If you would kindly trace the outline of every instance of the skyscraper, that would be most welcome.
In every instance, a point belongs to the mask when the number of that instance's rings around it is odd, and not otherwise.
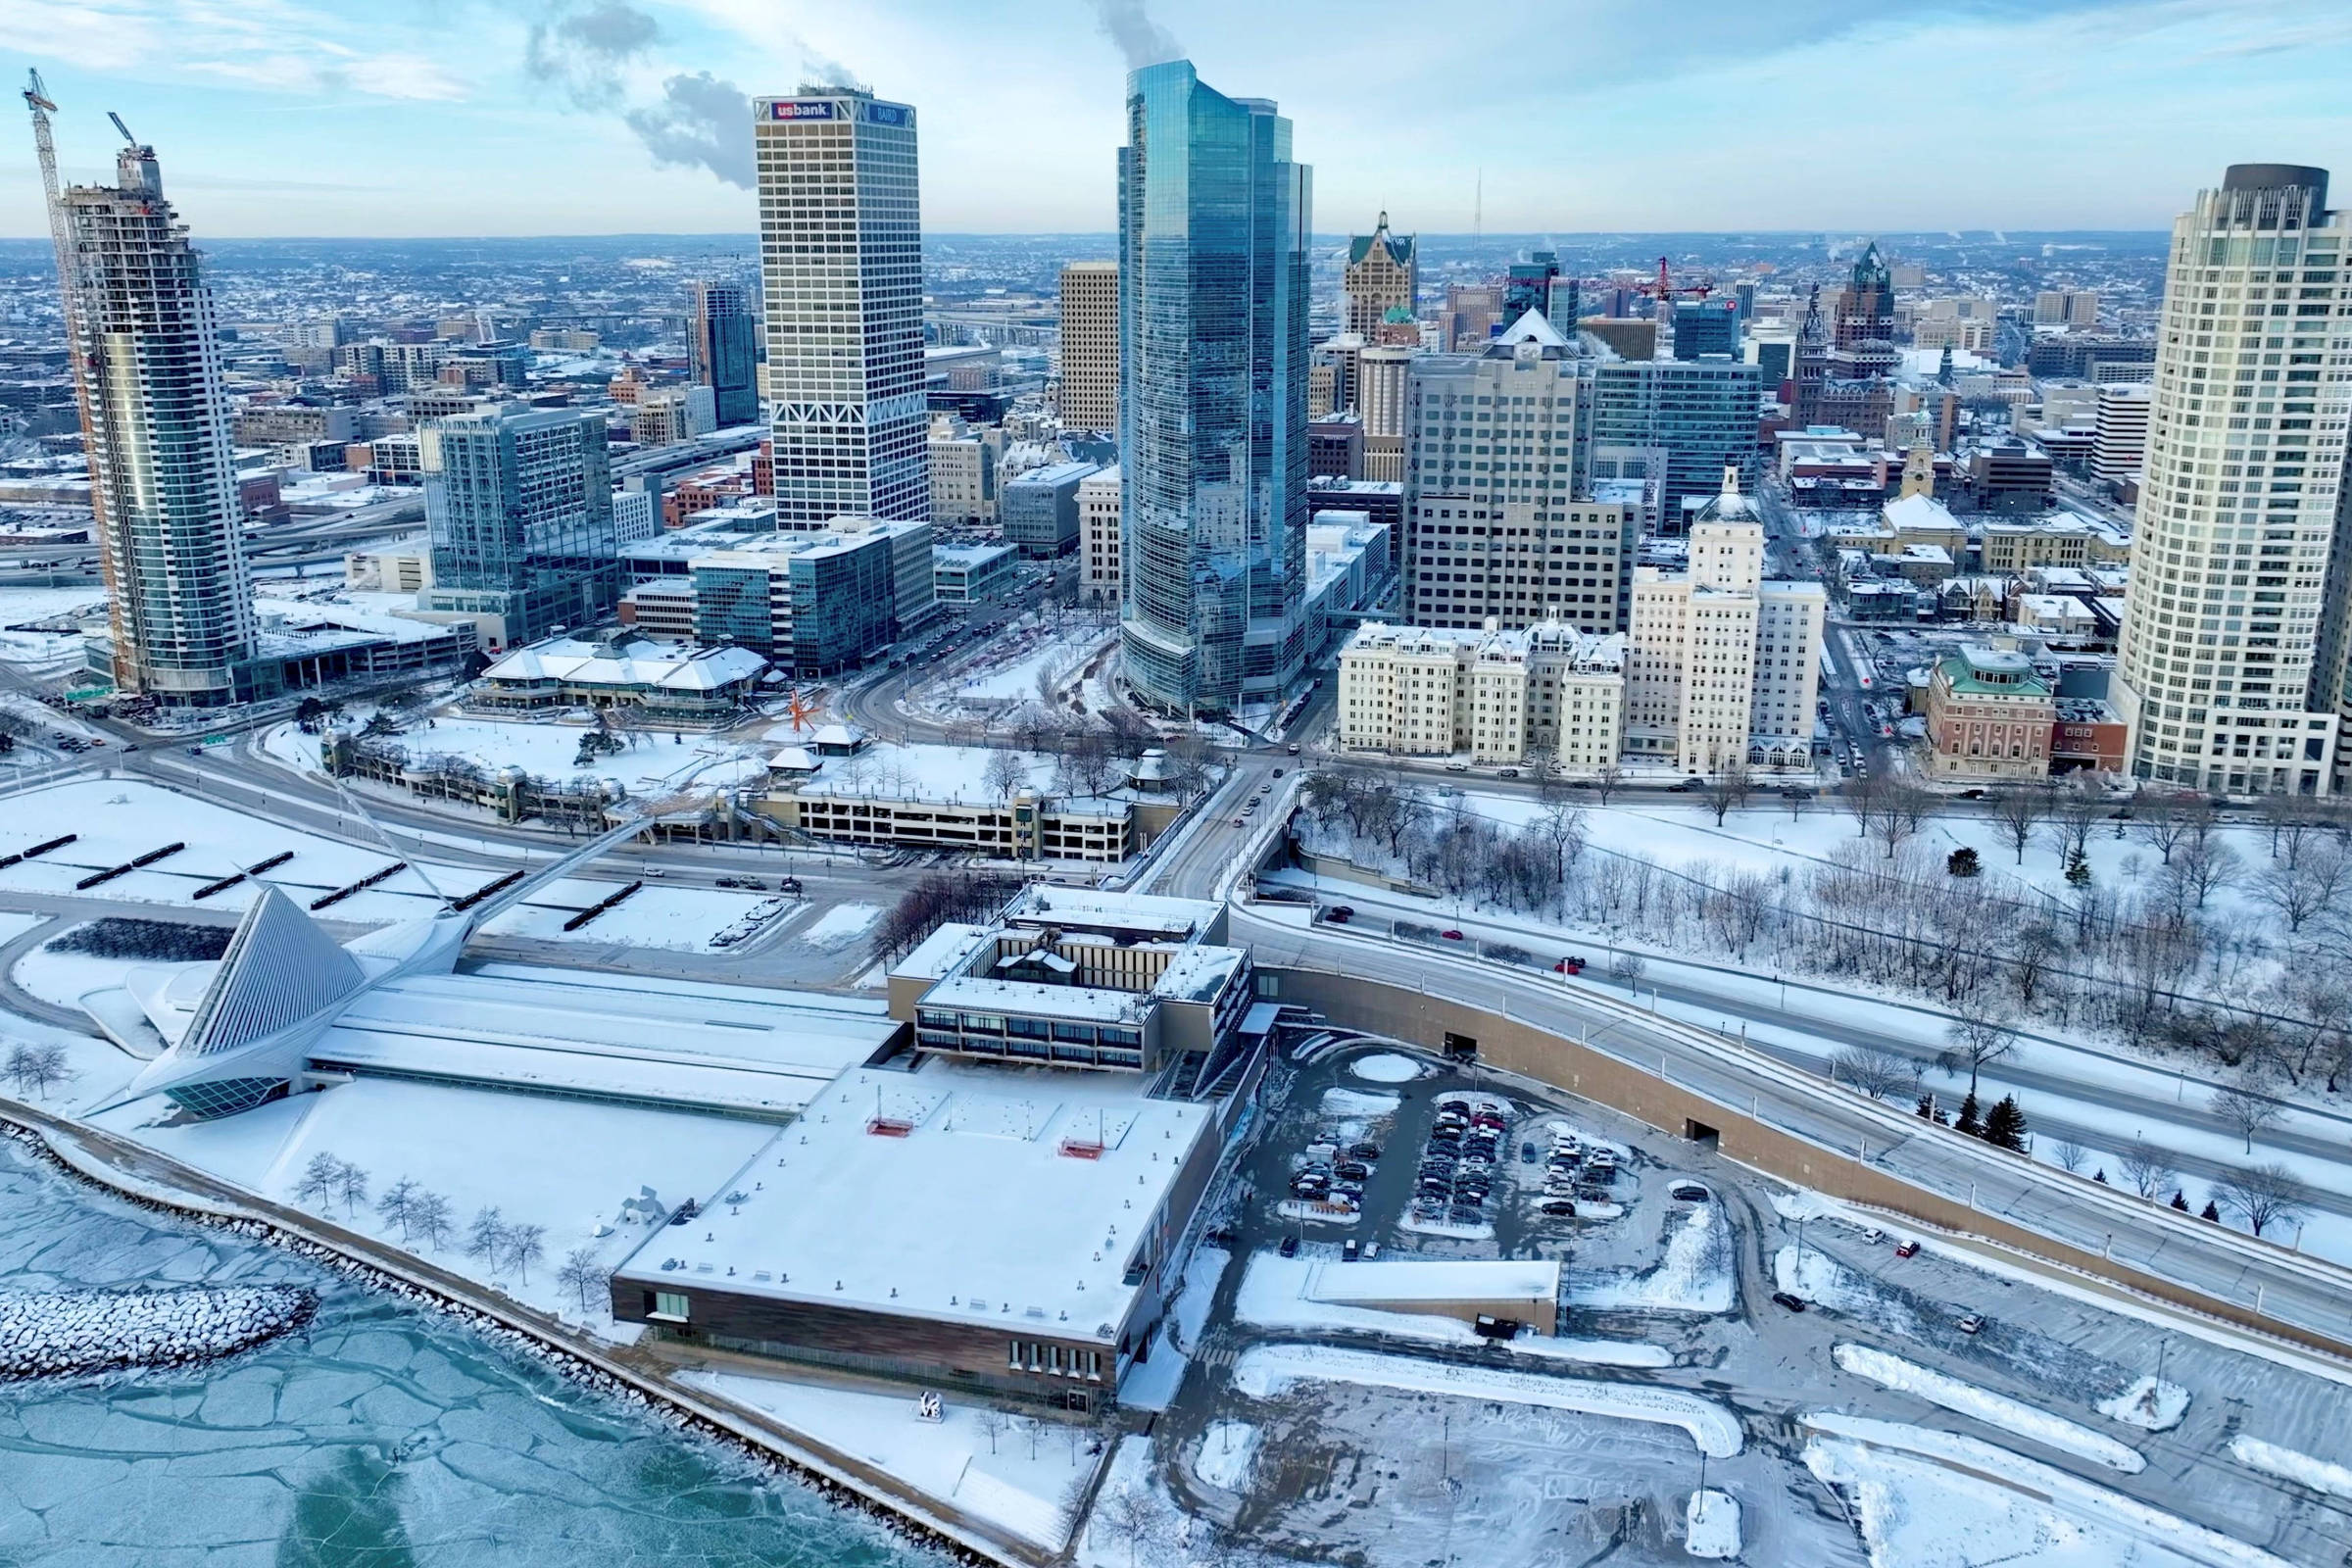
[[[1148,701],[1176,711],[1214,711],[1280,700],[1296,682],[1305,659],[1303,607],[1311,172],[1291,159],[1291,125],[1268,100],[1227,98],[1201,84],[1189,61],[1169,61],[1129,74],[1127,145],[1119,151],[1121,448],[1124,493],[1121,647],[1129,683]]]
[[[911,107],[878,100],[861,87],[806,84],[798,97],[754,100],[767,359],[779,524],[816,526],[843,513],[899,520],[928,520],[928,500],[916,122]]]
[[[1371,236],[1352,236],[1344,280],[1347,307],[1345,330],[1373,343],[1392,309],[1402,308],[1409,316],[1415,308],[1417,289],[1417,249],[1414,235],[1393,235],[1384,210]]]
[[[474,619],[488,647],[534,641],[557,626],[583,627],[603,618],[618,597],[619,564],[604,416],[599,410],[535,410],[515,404],[427,422],[418,437],[433,565],[433,586],[420,597],[420,609],[440,615]]]
[[[115,186],[74,186],[57,196],[58,260],[108,596],[114,678],[119,689],[176,707],[217,707],[263,695],[270,668],[255,662],[255,626],[214,305],[186,229],[163,195],[153,148],[131,144],[120,150]]]
[[[1060,271],[1060,352],[1058,409],[1064,427],[1093,431],[1111,431],[1117,428],[1119,378],[1118,301],[1118,267],[1115,262],[1072,262]]]
[[[2327,209],[2328,172],[2294,165],[2235,165],[2174,224],[2117,680],[2110,692],[2129,728],[2131,767],[2137,776],[2212,791],[2315,795],[2329,791],[2346,686],[2347,601],[2352,595],[2345,535],[2345,427],[2352,392],[2338,369],[2352,353],[2352,289],[2339,284],[2352,213]]]
[[[688,326],[692,377],[695,383],[711,388],[714,422],[720,428],[751,423],[760,417],[757,378],[757,320],[748,288],[731,282],[698,281],[690,285]]]
[[[1715,496],[1727,466],[1743,473],[1752,469],[1757,448],[1761,390],[1760,368],[1718,356],[1702,360],[1612,361],[1595,368],[1590,437],[1597,445],[1662,449],[1667,455],[1660,523],[1667,532],[1682,532],[1684,501]]]

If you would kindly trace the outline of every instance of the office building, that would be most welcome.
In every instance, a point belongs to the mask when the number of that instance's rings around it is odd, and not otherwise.
[[[1408,369],[1416,351],[1396,346],[1367,347],[1356,359],[1356,407],[1362,417],[1363,452],[1360,469],[1344,476],[1381,482],[1400,482],[1403,477]]]
[[[2037,335],[2027,350],[2027,368],[2034,377],[2131,382],[2151,380],[2157,357],[2157,342],[2152,338],[2134,338],[2086,332]]]
[[[1612,633],[1624,625],[1627,567],[1638,542],[1630,508],[1578,501],[1590,417],[1586,362],[1544,318],[1530,311],[1478,356],[1419,356],[1410,363],[1407,379],[1404,545],[1405,615],[1416,624],[1461,628],[1484,625],[1491,615],[1509,628],[1556,616],[1588,632]]]
[[[2097,325],[2099,295],[2093,290],[2061,289],[2038,291],[2035,296],[2033,318],[2034,324],[2089,328]]]
[[[1736,302],[1728,299],[1707,299],[1677,302],[1672,316],[1673,359],[1690,362],[1708,355],[1740,358],[1740,327]]]
[[[754,423],[759,419],[757,317],[749,288],[739,284],[705,280],[690,286],[687,319],[691,371],[694,382],[711,392],[713,429]]]
[[[934,583],[938,602],[943,606],[964,607],[994,599],[1011,591],[1017,583],[1019,552],[1006,545],[937,546],[933,550]]]
[[[828,675],[867,661],[930,617],[937,604],[937,573],[930,524],[842,517],[826,530],[783,532],[694,557],[689,564],[695,606],[695,638],[700,644],[751,649],[801,675]]]
[[[968,427],[955,415],[934,416],[926,437],[932,520],[943,526],[987,524],[997,519],[998,470],[1003,457],[1004,439],[1001,429]]]
[[[819,524],[844,513],[895,520],[927,520],[930,487],[921,307],[922,293],[915,111],[852,87],[816,86],[793,98],[757,98],[754,105],[769,398],[779,516],[792,524]]]
[[[2097,388],[2095,439],[2091,466],[2093,476],[2104,483],[2119,484],[2139,470],[2144,460],[2153,391],[2148,383],[2104,383]]]
[[[444,619],[472,618],[486,648],[495,649],[537,640],[558,626],[580,628],[598,623],[612,610],[621,588],[604,416],[599,411],[536,410],[514,404],[427,423],[417,436],[432,554],[433,586],[419,599],[419,609]]]
[[[1352,479],[1364,476],[1365,440],[1364,421],[1357,412],[1349,410],[1311,417],[1307,426],[1309,446],[1308,469],[1310,480],[1328,477]]]
[[[2130,731],[2133,774],[2214,792],[2318,794],[2330,791],[2345,686],[2345,570],[2342,552],[2347,384],[2323,368],[2352,357],[2352,315],[2343,315],[2352,292],[2338,283],[2352,214],[2328,209],[2328,172],[2299,166],[2234,165],[2175,222],[2117,679],[2109,693]]]
[[[1059,300],[1059,375],[1057,407],[1062,425],[1069,430],[1114,431],[1118,428],[1119,352],[1118,327],[1118,265],[1114,260],[1072,263],[1061,270]]]
[[[1708,776],[1735,767],[1796,768],[1809,766],[1827,602],[1821,583],[1764,581],[1765,530],[1753,504],[1739,493],[1737,468],[1724,469],[1720,495],[1695,516],[1688,538],[1688,570],[1670,575],[1655,566],[1638,566],[1634,576],[1626,705],[1626,756],[1633,760],[1667,764],[1686,774]]]
[[[1451,353],[1481,353],[1502,323],[1503,290],[1502,284],[1448,284],[1441,323],[1445,348]]]
[[[1847,284],[1835,301],[1831,345],[1835,356],[1845,356],[1848,373],[1884,373],[1894,365],[1893,344],[1894,302],[1890,270],[1873,242],[1852,267]]]
[[[119,151],[116,185],[71,186],[56,200],[67,327],[91,484],[89,498],[103,551],[115,686],[171,707],[213,707],[268,695],[270,666],[256,662],[256,624],[245,554],[215,302],[186,230],[163,193],[154,150],[134,144]]]
[[[1001,513],[1004,540],[1032,559],[1052,559],[1076,548],[1080,538],[1079,489],[1082,482],[1097,471],[1095,464],[1064,461],[1027,471],[1004,485]]]
[[[1082,602],[1093,610],[1115,606],[1120,600],[1123,496],[1121,468],[1116,465],[1097,470],[1082,480],[1077,491],[1081,537],[1080,591]]]
[[[1409,319],[1417,305],[1417,256],[1414,236],[1392,234],[1386,211],[1380,214],[1374,232],[1368,236],[1351,236],[1348,259],[1343,277],[1347,305],[1344,330],[1367,343],[1376,341],[1392,311],[1401,309]]]
[[[1592,373],[1591,442],[1620,447],[1662,449],[1668,456],[1660,498],[1666,518],[1678,519],[1686,502],[1703,500],[1717,491],[1726,466],[1751,472],[1756,455],[1762,388],[1760,368],[1722,356],[1698,361],[1661,360],[1603,362]]]
[[[1515,323],[1531,310],[1548,320],[1564,336],[1573,337],[1581,301],[1578,278],[1564,275],[1555,252],[1539,250],[1532,253],[1530,261],[1508,265],[1502,289],[1499,318],[1502,323]]]
[[[680,445],[711,432],[714,397],[711,387],[697,385],[643,391],[630,410],[630,438],[639,445],[649,447]]]
[[[1121,455],[1125,501],[1122,651],[1129,685],[1148,702],[1175,711],[1222,711],[1284,700],[1298,682],[1305,657],[1303,616],[1311,172],[1291,160],[1291,125],[1268,100],[1228,98],[1202,85],[1188,61],[1140,69],[1129,76],[1127,145],[1120,150]]]
[[[1624,708],[1626,640],[1622,635],[1596,636],[1548,618],[1526,627],[1427,627],[1367,623],[1358,627],[1341,651],[1336,717],[1339,744],[1347,750],[1426,756],[1467,755],[1479,763],[1516,764],[1541,754],[1569,776],[1589,776],[1618,760]]]
[[[2058,715],[2050,685],[2035,672],[2027,655],[2014,651],[1966,646],[1955,655],[1937,661],[1929,680],[1926,704],[1929,774],[1938,779],[2026,780],[2045,778],[2050,770],[2052,742]]]

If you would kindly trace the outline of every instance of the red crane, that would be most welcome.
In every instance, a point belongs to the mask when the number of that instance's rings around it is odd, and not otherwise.
[[[1688,294],[1703,300],[1713,292],[1716,286],[1711,279],[1678,286],[1671,281],[1668,258],[1662,256],[1658,259],[1656,279],[1652,282],[1636,285],[1637,292],[1660,301],[1670,301],[1678,294]]]

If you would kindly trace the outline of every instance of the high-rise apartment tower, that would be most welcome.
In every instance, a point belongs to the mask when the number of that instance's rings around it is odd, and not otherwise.
[[[1140,696],[1170,710],[1211,712],[1279,700],[1297,683],[1306,653],[1303,610],[1311,172],[1292,160],[1291,125],[1268,100],[1227,98],[1201,84],[1189,61],[1169,61],[1129,74],[1127,145],[1119,151],[1121,434],[1123,496],[1122,649],[1126,676]]]
[[[1119,368],[1117,262],[1072,262],[1060,273],[1060,369],[1058,411],[1065,428],[1110,432],[1117,428]]]
[[[815,526],[845,513],[895,520],[928,520],[928,498],[916,119],[914,110],[851,86],[806,85],[799,96],[753,101],[778,521],[783,526]]]
[[[74,186],[53,194],[67,322],[108,594],[114,678],[119,689],[176,707],[219,707],[266,694],[255,687],[269,672],[255,661],[255,628],[214,302],[187,231],[164,197],[153,148],[134,144],[119,150],[116,185]],[[45,135],[45,110],[33,107]]]
[[[687,324],[693,381],[711,389],[713,416],[717,427],[749,424],[759,418],[757,376],[757,318],[748,288],[731,282],[699,281],[690,286]]]
[[[2216,792],[2321,794],[2329,790],[2346,692],[2346,607],[2352,593],[2345,535],[2345,431],[2352,385],[2352,289],[2342,283],[2352,214],[2327,208],[2328,172],[2294,165],[2235,165],[2174,224],[2117,679],[2111,693],[2129,727],[2131,767],[2137,776]]]
[[[472,617],[490,647],[534,641],[557,627],[592,626],[611,611],[618,596],[620,571],[604,414],[594,410],[536,410],[514,404],[425,423],[418,437],[432,557],[433,586],[420,598],[420,609],[440,615]]]

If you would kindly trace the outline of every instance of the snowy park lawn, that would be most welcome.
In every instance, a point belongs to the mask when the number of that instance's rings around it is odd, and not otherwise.
[[[1115,628],[1086,622],[1056,629],[1038,625],[1019,628],[985,645],[968,661],[951,671],[927,697],[936,702],[997,706],[1038,701],[1040,676],[1048,676],[1057,682],[1069,676],[1117,635]]]
[[[1840,1370],[1975,1419],[2007,1434],[2069,1452],[2128,1475],[2145,1470],[2146,1458],[2131,1446],[2053,1413],[1875,1348],[1850,1343],[1834,1346],[1833,1356]]]
[[[581,738],[591,732],[587,725],[435,715],[418,719],[391,740],[405,749],[412,760],[438,754],[454,755],[493,769],[513,765],[541,778],[566,780],[585,773],[623,784],[633,795],[657,795],[694,783],[710,784],[742,782],[764,775],[766,756],[774,749],[765,742],[679,732],[637,731],[634,743],[580,765],[576,760]],[[320,738],[285,724],[274,731],[264,744],[272,755],[316,768]]]
[[[56,951],[51,943],[45,943],[24,954],[15,964],[11,977],[28,995],[58,1006],[79,1008],[84,994],[121,985],[129,970],[148,959],[105,957],[87,954]]]
[[[1730,1311],[1735,1303],[1736,1284],[1730,1240],[1712,1203],[1698,1205],[1670,1230],[1662,1262],[1645,1271],[1618,1269],[1571,1274],[1567,1294],[1572,1304],[1592,1309],[1716,1314]]]
[[[503,912],[483,928],[486,935],[603,945],[620,944],[698,953],[720,951],[711,939],[769,900],[724,891],[645,884],[629,898],[576,930],[563,930],[568,918],[618,891],[621,884],[566,879],[537,891],[527,903]],[[790,912],[787,906],[774,918]]]
[[[1701,1452],[1720,1459],[1740,1453],[1744,1440],[1740,1421],[1729,1409],[1698,1396],[1655,1386],[1600,1382],[1306,1345],[1253,1346],[1238,1358],[1233,1371],[1234,1387],[1249,1398],[1273,1398],[1300,1382],[1342,1383],[1474,1399],[1541,1406],[1591,1415],[1674,1426],[1685,1430]]]
[[[1054,1552],[1066,1542],[1071,1522],[1065,1504],[1087,1482],[1102,1456],[1086,1452],[1091,1434],[1081,1426],[1025,1416],[996,1417],[984,1403],[949,1395],[938,1423],[917,1419],[915,1391],[881,1392],[731,1372],[689,1371],[681,1378],[763,1412],[820,1444],[880,1470],[958,1510],[972,1514]]]
[[[1874,1564],[1943,1568],[2001,1562],[2050,1568],[2288,1568],[2285,1559],[1987,1443],[1963,1436],[1859,1417],[1817,1412],[1801,1418],[1812,1433],[1802,1454],[1809,1469],[1848,1497]]]
[[[151,1124],[156,1102],[142,1102],[96,1118],[97,1125],[141,1141],[270,1200],[313,1211],[399,1246],[400,1228],[381,1219],[373,1204],[385,1189],[404,1176],[448,1200],[454,1234],[438,1250],[414,1238],[406,1246],[434,1263],[494,1285],[518,1298],[603,1332],[613,1332],[607,1299],[591,1289],[586,1305],[555,1282],[558,1265],[573,1248],[589,1248],[604,1270],[617,1266],[648,1235],[641,1221],[623,1216],[621,1205],[648,1186],[666,1209],[690,1198],[706,1205],[775,1131],[762,1123],[525,1094],[364,1078],[318,1092],[294,1096],[227,1118],[167,1126]],[[505,1223],[544,1227],[544,1257],[523,1275],[466,1254],[466,1230],[484,1207],[497,1207]],[[307,1165],[322,1152],[367,1174],[368,1197],[355,1209],[297,1197]]]

